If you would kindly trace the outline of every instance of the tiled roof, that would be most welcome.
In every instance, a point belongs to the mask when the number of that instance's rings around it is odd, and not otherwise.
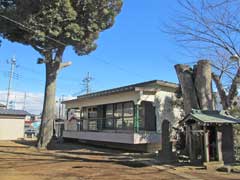
[[[20,116],[24,116],[29,115],[31,114],[23,110],[19,110],[5,109],[0,109],[0,115],[9,115]]]
[[[231,124],[235,124],[240,123],[240,120],[235,118],[232,116],[226,111],[206,111],[196,110],[192,110],[192,111],[188,116],[187,115],[183,121],[186,121],[190,119],[193,119],[200,122],[205,124],[212,123],[222,124],[224,123]]]

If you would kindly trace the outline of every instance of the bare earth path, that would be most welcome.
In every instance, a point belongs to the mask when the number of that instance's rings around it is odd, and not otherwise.
[[[42,150],[40,151],[34,148],[32,142],[26,141],[19,142],[7,141],[0,141],[0,180],[78,180],[84,179],[89,180],[103,180],[107,179],[112,180],[116,179],[121,180],[131,180],[135,179],[140,180],[152,180],[150,179],[166,180],[195,179],[195,180],[210,179],[224,180],[231,179],[240,180],[240,174],[231,174],[211,172],[204,170],[199,170],[194,167],[190,167],[159,166],[152,166],[134,162],[131,155],[115,150],[110,150],[79,145],[72,144],[56,145],[53,150]]]

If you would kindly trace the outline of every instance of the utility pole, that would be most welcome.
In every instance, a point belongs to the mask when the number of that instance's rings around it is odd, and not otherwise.
[[[59,113],[58,111],[58,117],[60,120],[61,112],[61,97],[60,97],[58,102],[59,108],[58,106],[59,110],[58,109]]]
[[[26,101],[27,95],[25,91],[24,95],[23,108],[23,110],[26,110]]]
[[[63,120],[64,118],[64,104],[62,103],[64,100],[64,95],[62,95],[61,105],[61,109],[62,113],[61,112],[62,118]]]
[[[87,74],[87,78],[86,76],[82,81],[84,86],[85,86],[86,94],[89,94],[91,90],[90,85],[90,83],[93,79],[90,75],[89,71]]]
[[[79,92],[72,94],[72,96],[77,96],[84,93],[85,91],[87,95],[88,94],[91,92],[90,82],[93,80],[93,77],[91,77],[89,72],[88,71],[87,75],[82,81],[81,85],[85,87]]]
[[[12,80],[13,77],[16,64],[16,60],[15,57],[13,57],[10,62],[11,66],[9,78],[8,88],[7,99],[6,105],[8,109],[9,103],[11,90]]]

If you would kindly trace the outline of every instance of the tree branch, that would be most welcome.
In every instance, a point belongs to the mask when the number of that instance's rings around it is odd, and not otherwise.
[[[236,75],[232,81],[232,82],[228,95],[228,102],[230,106],[232,105],[232,101],[233,101],[237,94],[237,87],[239,82],[240,84],[240,68],[239,68],[236,74]]]
[[[44,56],[44,52],[45,53],[44,49],[41,48],[37,46],[33,45],[32,46],[33,48],[42,55]]]
[[[219,95],[222,103],[223,109],[228,109],[227,96],[223,86],[219,77],[219,76],[214,73],[212,73],[212,78],[215,83],[218,90]]]
[[[60,65],[60,70],[69,66],[72,65],[72,62],[70,61],[62,63]]]

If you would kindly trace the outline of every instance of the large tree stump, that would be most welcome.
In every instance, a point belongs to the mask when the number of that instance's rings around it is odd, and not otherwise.
[[[213,102],[212,85],[211,66],[210,62],[206,60],[200,60],[199,62],[198,60],[197,66],[195,66],[194,83],[195,88],[199,103],[200,109],[205,110],[213,110]]]
[[[194,70],[189,66],[188,65],[180,64],[175,65],[175,69],[180,83],[183,96],[184,106],[184,110],[186,114],[190,113],[192,109],[210,110],[214,110],[213,104],[212,83],[212,78],[211,65],[209,61],[205,60],[201,60],[194,66]]]
[[[199,109],[199,106],[195,89],[193,79],[193,75],[192,77],[193,72],[189,65],[177,64],[175,67],[179,81],[180,83],[183,96],[184,106],[184,110],[186,114],[188,114],[190,113],[192,109]]]

